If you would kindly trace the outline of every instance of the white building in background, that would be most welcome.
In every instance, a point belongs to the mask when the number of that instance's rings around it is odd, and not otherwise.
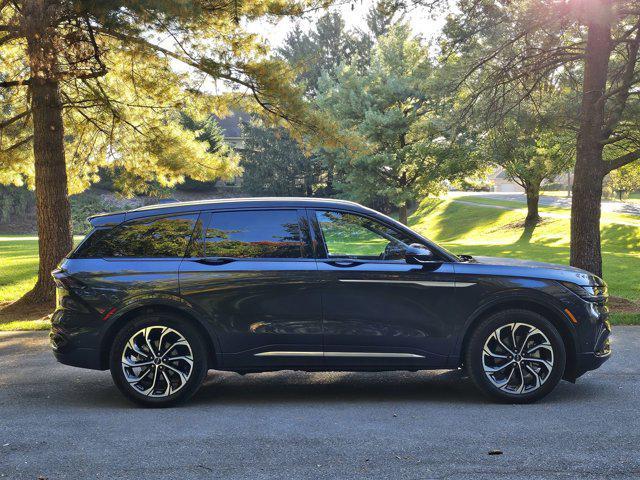
[[[509,177],[506,171],[501,167],[497,167],[495,171],[488,175],[487,179],[492,186],[492,191],[497,192],[515,192],[520,193],[524,192],[524,188],[511,179]],[[571,178],[570,173],[566,173],[557,176],[553,181],[544,181],[543,185],[551,183],[559,184],[558,190],[566,190],[571,183]]]
[[[514,181],[509,178],[506,172],[502,167],[498,167],[495,171],[488,176],[488,180],[492,186],[492,191],[499,192],[524,192],[524,189],[518,184]]]

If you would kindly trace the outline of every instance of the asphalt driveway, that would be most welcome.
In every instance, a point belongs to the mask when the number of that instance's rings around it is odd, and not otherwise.
[[[544,478],[640,478],[640,327],[617,327],[614,333],[614,357],[599,370],[587,374],[575,385],[564,382],[542,403],[527,406],[495,405],[484,400],[458,372],[383,373],[375,374],[285,372],[242,376],[211,371],[201,391],[188,405],[174,409],[148,410],[132,406],[118,394],[107,372],[86,371],[56,364],[48,349],[45,332],[0,334],[0,478],[27,479],[232,479],[337,479]],[[494,449],[504,453],[489,456]]]

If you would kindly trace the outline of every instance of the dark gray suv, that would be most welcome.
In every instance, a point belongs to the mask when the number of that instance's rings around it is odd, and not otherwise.
[[[51,341],[56,358],[65,364],[94,369],[110,369],[117,387],[130,399],[149,406],[165,406],[187,399],[196,392],[210,368],[244,373],[284,369],[314,370],[405,370],[466,368],[477,387],[494,399],[516,403],[532,402],[549,393],[562,378],[571,381],[603,363],[610,355],[606,286],[601,279],[585,271],[564,266],[505,259],[456,256],[390,218],[355,203],[334,200],[285,198],[281,199],[240,199],[159,205],[92,217],[93,230],[53,273],[58,287],[57,306],[52,322]]]

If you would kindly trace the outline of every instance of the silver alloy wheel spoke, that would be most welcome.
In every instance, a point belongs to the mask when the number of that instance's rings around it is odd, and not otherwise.
[[[131,376],[126,374],[126,378],[128,383],[132,384],[134,383],[138,383],[141,381],[150,373],[151,369],[147,368],[148,369],[144,369],[144,371],[139,373],[138,376]]]
[[[548,343],[545,343],[537,345],[527,350],[526,354],[528,355],[540,349],[546,349],[553,353],[553,349],[552,346]]]
[[[162,374],[166,383],[166,387],[164,392],[163,395],[165,396],[169,395],[173,392],[171,386],[171,382],[167,375],[165,371],[162,371]]]
[[[165,361],[165,363],[174,361],[183,360],[190,364],[192,366],[193,362],[191,358],[187,356],[181,355],[182,356],[169,357],[165,357],[164,363]]]
[[[542,384],[541,379],[539,374],[527,364],[525,364],[525,368],[534,376],[536,382],[534,386],[537,388]]]
[[[520,384],[518,388],[515,393],[522,393],[522,392],[525,388],[525,382],[521,364],[519,363],[518,362],[517,367],[517,368],[519,372],[520,380]]]
[[[188,345],[187,341],[183,339],[172,344],[167,348],[165,349],[163,353],[158,356],[163,357],[164,357],[174,348],[181,345]]]
[[[159,325],[144,328],[134,333],[125,345],[121,360],[121,365],[126,380],[138,393],[152,397],[165,397],[173,394],[185,386],[191,376],[194,366],[193,352],[189,343],[180,332],[168,327]],[[148,353],[143,348],[149,349]],[[158,355],[158,351],[164,354]]]
[[[508,376],[504,379],[499,382],[496,382],[495,385],[499,387],[506,386],[511,380],[513,376],[513,374],[516,370],[515,366],[513,366]]]
[[[152,395],[154,390],[156,386],[158,369],[157,367],[154,367],[154,370],[152,382],[151,386],[146,390],[143,393],[146,395]]]
[[[549,377],[554,367],[554,353],[552,345],[546,335],[538,328],[530,324],[519,322],[514,322],[498,328],[488,336],[482,351],[482,363],[485,374],[491,383],[497,388],[511,394],[518,394],[529,393],[541,387]],[[506,342],[511,342],[513,350],[504,343],[503,338],[510,338]]]
[[[542,333],[539,329],[535,328],[534,329],[528,332],[521,346],[518,350],[519,355],[520,353],[521,355],[523,351],[528,342],[531,337],[537,334],[542,334]]]
[[[540,358],[524,357],[522,358],[523,362],[532,362],[544,365],[547,369],[551,370],[554,367],[551,363],[546,360]]]
[[[514,353],[519,351],[516,340],[515,334],[520,324],[519,323],[515,323],[510,325],[511,329],[511,336],[513,348]]]
[[[155,350],[154,349],[149,338],[149,334],[152,327],[149,327],[143,331],[144,338],[147,346],[151,354],[151,355],[156,356]]]
[[[131,338],[127,344],[129,348],[130,348],[137,354],[146,358],[152,358],[149,354],[145,352],[134,342],[134,338]]]
[[[502,355],[490,350],[485,346],[484,350],[484,354],[485,353],[495,358],[507,359],[510,357],[507,355]]]
[[[516,362],[513,360],[509,361],[503,365],[496,367],[490,367],[485,365],[485,372],[489,372],[494,373],[498,372],[509,366],[514,364]]]
[[[137,367],[141,367],[151,365],[154,363],[152,360],[139,362],[132,361],[128,359],[123,358],[122,363],[122,364],[132,368]]]
[[[183,381],[184,382],[186,382],[187,378],[184,373],[177,369],[169,365],[165,365],[166,367],[167,368],[177,374]]]
[[[506,326],[502,327],[497,330],[492,334],[493,336],[497,341],[497,342],[501,347],[512,355],[516,354],[509,348],[505,345],[500,336],[500,333],[502,329],[508,327]],[[485,342],[485,349],[487,345]]]

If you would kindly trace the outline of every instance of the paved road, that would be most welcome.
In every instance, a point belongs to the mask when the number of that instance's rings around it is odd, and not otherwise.
[[[524,194],[508,192],[456,192],[456,196],[472,196],[480,198],[485,198],[498,200],[522,202],[525,207],[526,201],[526,197]],[[630,202],[602,201],[602,212],[622,213],[640,216],[640,203]],[[545,195],[541,195],[539,201],[540,206],[552,206],[564,208],[571,208],[571,198]]]
[[[377,374],[325,373],[313,374],[286,372],[243,376],[211,372],[201,392],[185,407],[163,410],[134,408],[119,395],[106,372],[85,371],[55,364],[48,350],[44,332],[0,334],[0,478],[21,479],[220,479],[351,479],[536,478],[640,478],[640,327],[618,327],[614,333],[615,356],[598,371],[587,374],[575,386],[564,382],[542,403],[526,406],[488,404],[458,372],[385,373]],[[487,455],[493,449],[504,451],[503,455]]]

